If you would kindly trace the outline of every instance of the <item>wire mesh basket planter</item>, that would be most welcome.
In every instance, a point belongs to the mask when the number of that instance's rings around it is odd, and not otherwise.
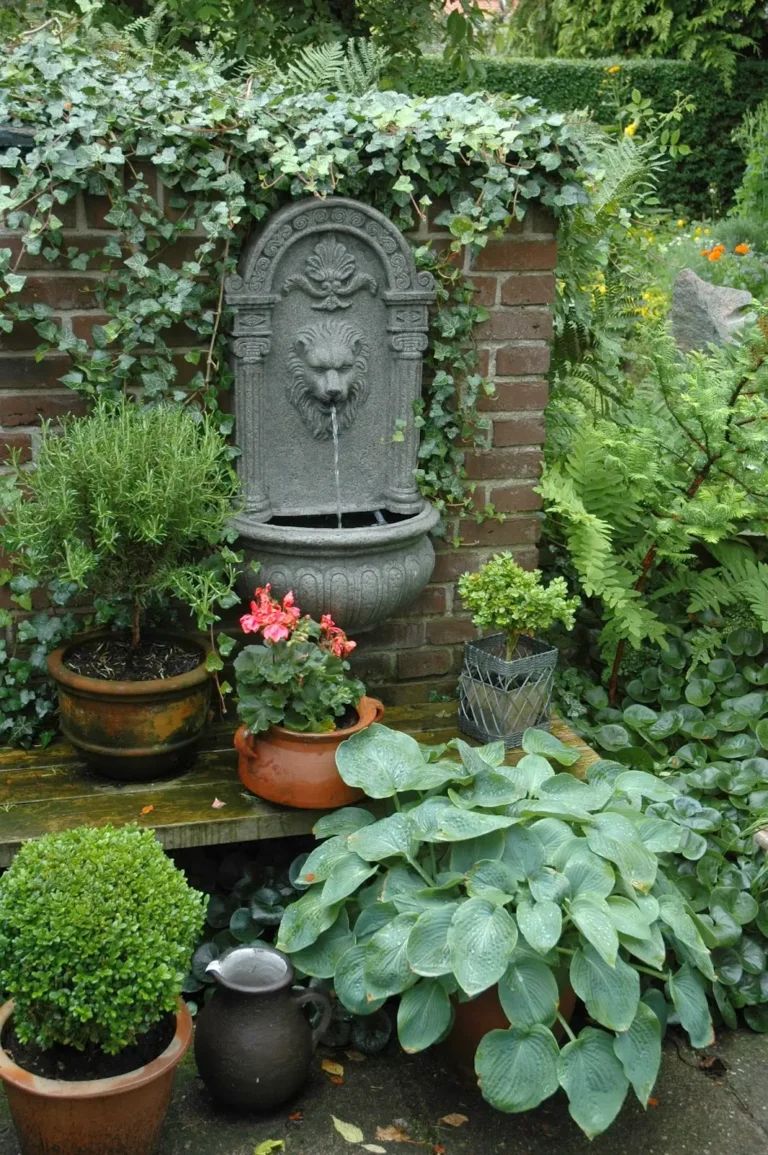
[[[534,728],[549,730],[551,721],[551,701],[558,651],[547,643],[525,636],[520,636],[513,661],[506,660],[505,635],[499,634],[466,644],[463,670],[459,679],[459,726],[463,732],[483,742],[503,740],[506,748],[519,747],[525,729]]]

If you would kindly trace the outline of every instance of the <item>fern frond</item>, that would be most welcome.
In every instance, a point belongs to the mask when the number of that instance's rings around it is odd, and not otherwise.
[[[362,38],[351,38],[346,42],[345,54],[340,73],[340,90],[353,95],[363,95],[378,88],[382,73],[390,61],[390,55],[384,48],[370,40]]]
[[[300,92],[320,91],[339,87],[345,60],[344,48],[339,42],[316,45],[309,45],[301,50],[294,62],[284,70],[282,82],[286,88]]]

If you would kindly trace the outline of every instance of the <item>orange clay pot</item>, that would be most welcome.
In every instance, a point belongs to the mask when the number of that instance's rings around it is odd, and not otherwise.
[[[362,790],[348,786],[341,778],[336,767],[336,752],[342,741],[381,719],[385,711],[381,702],[364,696],[357,705],[359,721],[347,729],[318,733],[295,732],[275,725],[259,736],[250,735],[244,725],[235,733],[235,746],[239,754],[238,769],[240,780],[247,789],[265,800],[290,807],[306,809],[333,809],[354,803],[365,795]]]
[[[23,1155],[151,1155],[156,1149],[169,1104],[175,1070],[192,1041],[192,1020],[186,1005],[180,1001],[174,1038],[164,1052],[142,1068],[116,1077],[87,1081],[52,1080],[40,1077],[18,1066],[0,1046],[0,1078],[5,1084],[7,1098]],[[12,1000],[0,1008],[0,1037],[13,1012]]]
[[[468,1002],[453,1000],[455,1016],[453,1025],[441,1048],[446,1059],[462,1078],[470,1082],[476,1083],[474,1063],[476,1051],[483,1037],[494,1029],[507,1030],[510,1024],[499,1000],[498,988],[494,986]],[[567,981],[561,985],[558,1010],[569,1023],[575,1010],[576,995]],[[551,1030],[559,1040],[563,1033],[563,1027],[556,1021]]]

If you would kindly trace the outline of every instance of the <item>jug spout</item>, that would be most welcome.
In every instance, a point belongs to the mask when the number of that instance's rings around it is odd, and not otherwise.
[[[205,967],[205,973],[211,975],[217,983],[221,982],[222,969],[221,964],[219,959],[214,959]]]
[[[265,944],[232,946],[207,965],[206,970],[221,987],[245,994],[266,994],[290,987],[294,974],[290,959],[276,949]]]

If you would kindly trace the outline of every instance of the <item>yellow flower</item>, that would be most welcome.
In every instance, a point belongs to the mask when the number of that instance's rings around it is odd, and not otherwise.
[[[694,236],[697,237],[701,235],[702,234],[702,230],[700,226],[697,226],[694,232]]]
[[[621,69],[621,65],[615,64],[606,68],[605,71],[609,74],[613,74],[618,73]]]
[[[635,121],[630,124],[626,126],[624,130],[624,134],[630,137],[634,137],[636,133],[638,127],[638,123],[639,122]]]
[[[710,235],[710,231],[712,231],[708,228],[703,229],[704,235]]]
[[[685,226],[686,222],[683,218],[681,218],[677,220],[677,226],[678,228],[682,228]]]

